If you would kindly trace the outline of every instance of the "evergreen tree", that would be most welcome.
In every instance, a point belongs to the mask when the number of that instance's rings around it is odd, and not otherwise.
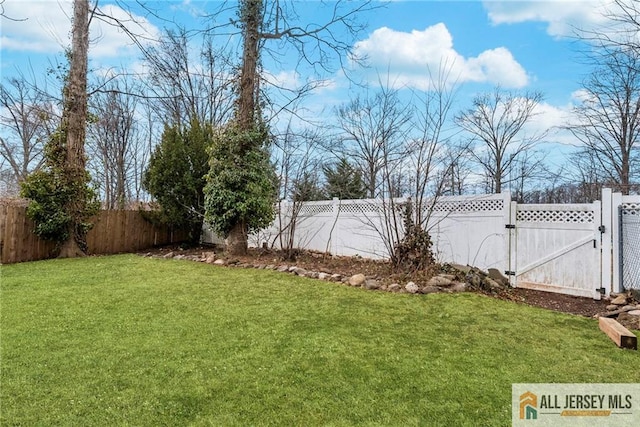
[[[206,181],[206,175],[209,169],[207,148],[211,145],[212,134],[211,127],[200,124],[198,120],[194,118],[188,128],[181,129],[177,126],[165,126],[161,142],[155,149],[143,178],[143,186],[157,201],[161,208],[161,218],[162,222],[178,227],[185,227],[189,229],[191,243],[197,243],[201,233],[204,216],[204,188]]]
[[[317,176],[311,172],[305,171],[300,177],[294,180],[293,185],[293,202],[299,202],[310,201],[325,200],[326,196],[322,187],[319,185]]]
[[[349,199],[361,199],[366,197],[367,191],[360,171],[350,164],[346,158],[341,158],[336,164],[323,167],[323,171],[326,180],[325,191],[326,195],[330,198]]]

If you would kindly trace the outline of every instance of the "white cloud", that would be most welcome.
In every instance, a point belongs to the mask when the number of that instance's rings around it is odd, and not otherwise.
[[[383,27],[375,30],[367,39],[357,42],[355,46],[356,55],[368,58],[370,64],[379,72],[389,73],[395,86],[406,86],[424,90],[430,88],[429,70],[436,72],[442,66],[451,67],[451,78],[458,79],[458,83],[471,82],[491,83],[507,88],[521,88],[528,84],[529,79],[525,70],[515,59],[509,50],[503,47],[487,50],[474,57],[465,58],[454,49],[453,38],[445,24],[440,23],[420,31],[402,32]]]
[[[30,1],[8,0],[3,4],[6,16],[16,20],[2,19],[2,36],[0,40],[0,47],[2,51],[16,51],[42,53],[59,53],[70,45],[72,2],[67,0],[51,1]],[[93,58],[115,58],[135,52],[135,47],[131,40],[122,29],[95,18],[91,22],[90,31],[91,43],[89,55]],[[137,16],[132,16],[119,7],[111,4],[100,5],[100,9],[105,14],[119,20],[133,33],[145,37],[143,40],[150,40],[158,38],[159,30],[144,18]]]
[[[559,106],[555,106],[542,101],[536,107],[534,111],[534,115],[527,124],[524,130],[529,134],[541,134],[548,131],[547,136],[544,141],[551,143],[559,143],[565,145],[571,145],[575,143],[575,139],[571,133],[565,128],[570,121],[573,114],[572,109],[574,104],[570,104]]]
[[[513,24],[533,21],[547,23],[547,33],[552,36],[561,37],[574,35],[577,30],[592,30],[603,25],[607,22],[606,14],[611,4],[610,0],[555,0],[551,1],[484,1],[483,3],[490,20],[494,25],[505,24]]]
[[[286,90],[290,90],[294,91],[298,89],[301,85],[300,76],[296,71],[282,71],[277,74],[272,74],[268,72],[263,77],[267,83]]]

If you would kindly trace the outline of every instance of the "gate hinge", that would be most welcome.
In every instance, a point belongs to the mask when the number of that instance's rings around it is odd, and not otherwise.
[[[507,229],[514,229],[516,228],[515,224],[506,224],[505,227]]]
[[[598,231],[601,233],[605,233],[606,229],[607,228],[603,225],[602,225],[598,227]]]
[[[504,275],[510,276],[514,276],[517,274],[513,271],[506,270],[504,273],[506,274]]]
[[[594,289],[602,295],[605,295],[606,293],[606,291],[604,287],[602,287]]]

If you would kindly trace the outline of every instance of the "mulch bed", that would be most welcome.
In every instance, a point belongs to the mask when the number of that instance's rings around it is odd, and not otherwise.
[[[346,276],[361,273],[370,278],[374,278],[386,284],[413,281],[417,283],[426,282],[435,272],[423,272],[411,275],[394,273],[388,262],[371,260],[357,257],[332,256],[320,253],[304,251],[297,254],[295,261],[283,261],[281,254],[275,251],[259,249],[250,249],[246,256],[238,257],[230,257],[220,256],[228,261],[237,261],[241,263],[285,264],[298,266],[307,270],[330,273],[336,273]],[[506,292],[490,295],[502,299],[561,312],[590,317],[606,311],[607,301],[548,292],[518,288],[513,288]],[[144,253],[161,256],[172,251],[184,255],[200,255],[204,252],[210,252],[214,250],[210,247],[198,247],[184,249],[176,246],[157,248]]]

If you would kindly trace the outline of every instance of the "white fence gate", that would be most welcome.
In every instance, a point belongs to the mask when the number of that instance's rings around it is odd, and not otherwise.
[[[510,274],[515,276],[515,286],[600,299],[601,261],[600,251],[601,217],[600,201],[591,204],[539,205],[520,205],[513,202],[511,208],[514,221],[510,226],[512,230],[512,262]]]

